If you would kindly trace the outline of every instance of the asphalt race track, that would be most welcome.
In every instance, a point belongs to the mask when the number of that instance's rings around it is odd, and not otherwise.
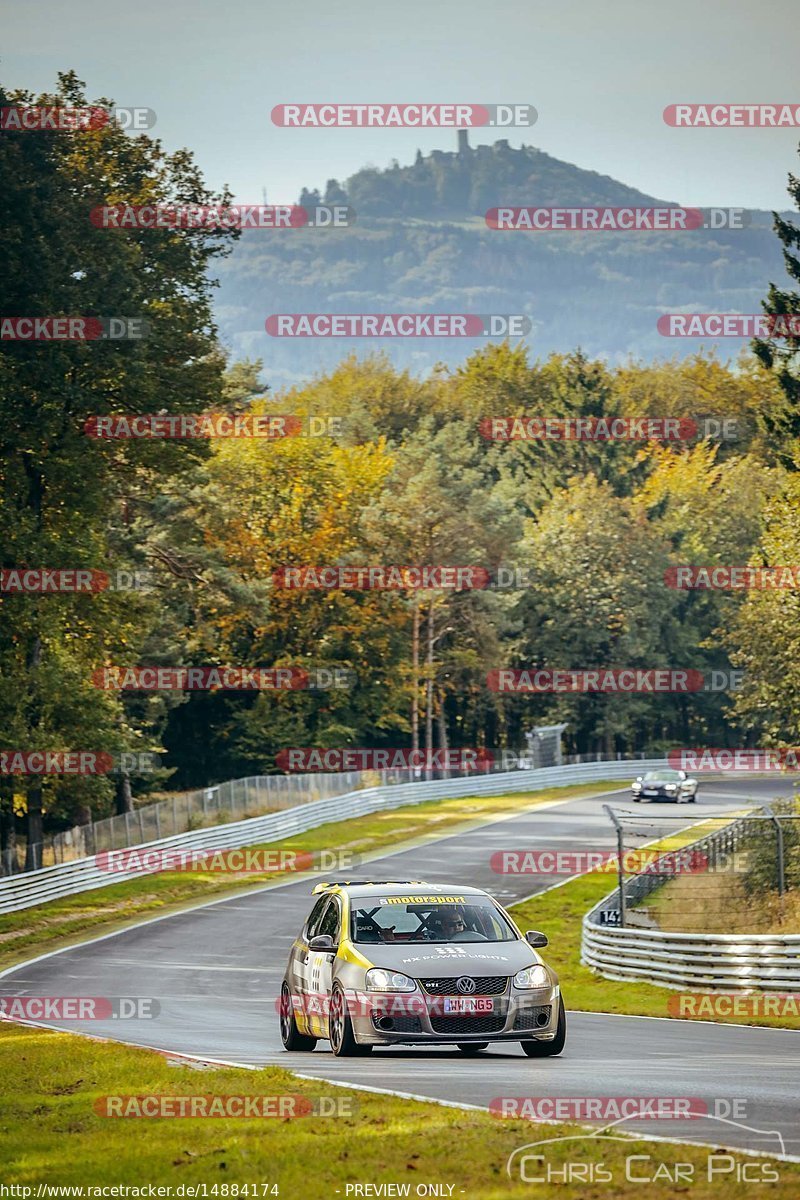
[[[381,1049],[362,1059],[335,1060],[322,1042],[313,1053],[287,1055],[280,1044],[276,1003],[288,949],[311,905],[310,892],[315,880],[308,878],[262,889],[149,922],[19,966],[0,977],[0,995],[154,997],[161,1009],[156,1020],[60,1022],[57,1026],[175,1052],[248,1065],[279,1064],[310,1076],[484,1107],[499,1096],[696,1096],[727,1117],[732,1113],[728,1101],[747,1100],[746,1115],[735,1124],[713,1119],[631,1122],[622,1127],[667,1137],[780,1153],[782,1136],[786,1155],[800,1156],[800,1032],[679,1021],[571,1012],[567,1045],[560,1058],[529,1060],[514,1042],[467,1060],[455,1049]],[[638,812],[625,790],[540,808],[373,860],[350,874],[354,878],[407,878],[482,886],[507,904],[553,885],[553,876],[498,876],[488,861],[495,850],[531,848],[592,849],[615,846],[613,831],[601,807],[605,801]],[[687,822],[791,793],[792,782],[780,779],[714,779],[702,784],[697,805],[680,809]],[[547,1136],[547,1126],[531,1125],[531,1142]],[[640,810],[649,815],[675,806],[655,805]]]

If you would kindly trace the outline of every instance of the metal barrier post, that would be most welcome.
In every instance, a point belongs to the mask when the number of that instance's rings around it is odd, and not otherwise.
[[[775,827],[776,833],[777,868],[778,890],[780,896],[783,896],[785,891],[785,874],[783,830],[777,817],[772,809],[769,805],[763,805],[764,810],[768,815]]]
[[[618,879],[620,927],[625,927],[625,899],[624,876],[624,838],[623,827],[609,805],[605,804],[602,806],[615,827],[617,834],[618,858]]]

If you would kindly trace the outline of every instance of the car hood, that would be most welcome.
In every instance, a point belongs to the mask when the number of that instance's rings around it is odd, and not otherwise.
[[[377,967],[398,971],[414,977],[435,977],[456,978],[464,974],[481,975],[513,975],[523,968],[542,961],[533,949],[523,941],[487,943],[428,943],[416,945],[359,945],[358,949]]]

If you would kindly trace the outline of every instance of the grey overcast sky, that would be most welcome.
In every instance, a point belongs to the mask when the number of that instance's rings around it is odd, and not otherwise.
[[[230,185],[238,202],[259,202],[265,186],[270,202],[293,202],[302,186],[323,186],[328,177],[344,178],[363,166],[411,162],[417,149],[455,148],[453,130],[285,129],[272,126],[269,113],[275,103],[334,101],[532,103],[540,115],[534,129],[509,131],[511,145],[533,144],[557,157],[611,176],[656,196],[684,204],[787,208],[786,173],[800,170],[797,154],[800,129],[671,129],[662,122],[662,109],[671,102],[800,102],[797,56],[800,0],[774,0],[762,6],[752,0],[494,0],[302,0],[291,5],[264,0],[33,0],[26,4],[6,4],[0,77],[6,87],[52,88],[58,70],[73,68],[87,84],[89,97],[112,96],[119,104],[148,106],[158,113],[157,133],[167,148],[190,147],[211,186]],[[505,134],[472,132],[473,145]]]

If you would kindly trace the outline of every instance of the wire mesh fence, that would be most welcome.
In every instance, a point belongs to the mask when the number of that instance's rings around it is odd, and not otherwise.
[[[740,815],[702,813],[686,832],[687,810],[678,805],[675,812],[634,812],[603,805],[617,832],[617,889],[597,907],[597,924],[690,932],[708,929],[735,932],[738,926],[751,932],[771,928],[787,912],[787,900],[796,889],[800,905],[800,801],[795,797],[779,799]]]

